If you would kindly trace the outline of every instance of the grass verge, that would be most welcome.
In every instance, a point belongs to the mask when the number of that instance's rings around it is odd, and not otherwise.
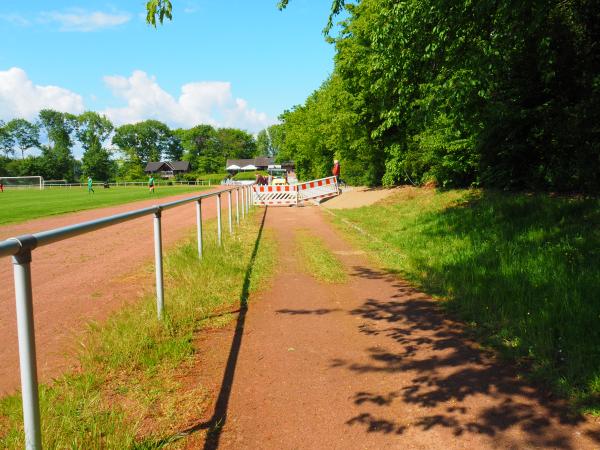
[[[466,190],[439,192],[423,189],[406,188],[388,199],[375,205],[361,208],[335,211],[335,222],[390,271],[401,275],[430,294],[441,297],[445,306],[458,314],[482,340],[500,350],[502,355],[525,364],[530,375],[570,398],[582,409],[593,414],[600,414],[600,260],[600,203],[599,199],[569,198],[553,198],[545,194],[532,195]],[[365,233],[358,232],[352,225],[360,227]]]
[[[209,188],[201,186],[176,185],[178,186],[157,186],[154,194],[150,195],[146,187],[113,187],[106,189],[95,187],[95,194],[88,194],[87,188],[49,188],[44,190],[28,189],[6,189],[4,193],[0,193],[0,225],[21,222],[37,218],[128,203],[140,200],[144,200],[200,191]]]
[[[298,230],[295,238],[295,242],[297,253],[300,256],[302,265],[305,271],[319,280],[329,283],[341,283],[347,280],[347,275],[343,266],[339,259],[331,252],[320,238],[312,234],[307,230]]]
[[[262,215],[257,213],[244,222],[232,237],[226,236],[222,250],[216,246],[214,221],[206,227],[205,253],[202,261],[198,261],[195,239],[190,239],[169,253],[165,259],[165,301],[166,317],[162,323],[157,322],[154,297],[150,296],[112,316],[106,323],[92,324],[81,345],[80,370],[60,377],[49,386],[42,386],[40,392],[43,444],[44,448],[70,448],[103,449],[146,448],[146,442],[170,443],[165,437],[172,436],[191,417],[200,418],[207,399],[203,387],[188,379],[194,356],[193,335],[203,328],[221,326],[233,318],[233,314],[214,314],[240,305],[249,291],[253,291],[266,281],[274,266],[275,249],[272,237],[264,232],[250,273],[248,265],[254,250]],[[23,437],[20,395],[0,399],[0,448],[23,448]]]

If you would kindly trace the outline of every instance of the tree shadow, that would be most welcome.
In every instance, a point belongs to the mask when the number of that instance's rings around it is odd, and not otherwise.
[[[471,434],[485,435],[496,440],[511,440],[507,431],[516,429],[525,441],[515,445],[572,449],[577,448],[569,434],[557,428],[556,424],[575,425],[585,421],[584,417],[573,412],[567,404],[548,396],[546,392],[535,389],[515,376],[515,368],[494,358],[491,353],[480,348],[471,340],[463,325],[448,318],[437,302],[400,281],[389,272],[377,271],[364,267],[354,267],[354,276],[382,280],[394,286],[395,294],[386,299],[367,298],[361,306],[350,311],[350,315],[358,316],[365,320],[358,328],[361,334],[376,337],[377,344],[367,349],[365,359],[358,361],[336,359],[331,361],[331,368],[336,370],[345,369],[360,375],[376,373],[397,383],[397,374],[404,374],[401,388],[388,392],[358,391],[353,398],[354,404],[372,410],[361,413],[345,422],[350,426],[363,426],[368,433],[403,434],[408,426],[398,421],[397,408],[400,402],[414,407],[409,408],[416,416],[410,426],[426,431],[442,427],[450,430],[455,437]]]
[[[331,309],[329,308],[320,308],[316,309],[284,309],[276,310],[276,313],[280,314],[297,315],[324,315],[339,311],[341,310],[338,308]]]
[[[228,406],[238,358],[241,347],[248,305],[249,292],[254,265],[258,252],[267,215],[268,207],[265,207],[251,256],[247,264],[240,296],[240,304],[234,333],[219,393],[212,416],[209,420],[198,423],[175,434],[158,440],[136,443],[132,449],[156,449],[164,447],[201,430],[207,430],[206,438],[203,448],[207,450],[213,450],[218,448],[222,430],[227,421]]]

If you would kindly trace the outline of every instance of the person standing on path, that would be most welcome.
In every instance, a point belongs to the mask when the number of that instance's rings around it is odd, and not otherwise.
[[[148,182],[149,193],[154,193],[154,189],[155,185],[153,175],[150,175]]]
[[[335,176],[338,184],[340,183],[340,176],[341,168],[339,162],[340,161],[336,159],[335,161],[334,159],[334,163],[332,171],[333,176]]]
[[[91,177],[92,176],[88,176],[87,184],[88,188],[88,194],[92,193],[96,193],[95,192],[93,188],[93,181]]]

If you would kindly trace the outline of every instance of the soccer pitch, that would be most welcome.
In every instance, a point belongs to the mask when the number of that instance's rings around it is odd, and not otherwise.
[[[176,186],[156,186],[154,194],[149,194],[148,188],[143,186],[113,187],[104,190],[101,186],[94,186],[95,193],[89,194],[86,187],[34,189],[17,189],[5,188],[4,192],[0,194],[0,225],[22,222],[32,219],[78,211],[122,204],[152,198],[158,198],[190,192],[198,192],[209,187],[198,186],[178,185]]]

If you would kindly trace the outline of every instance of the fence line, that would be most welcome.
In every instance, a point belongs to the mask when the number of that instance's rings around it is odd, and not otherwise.
[[[207,180],[179,181],[155,181],[155,186],[183,185],[211,186],[211,179]],[[143,181],[141,182],[111,182],[107,183],[99,182],[92,182],[93,186],[101,187],[105,185],[113,187],[143,186],[148,186],[148,181]],[[44,182],[43,184],[44,188],[60,188],[87,187],[88,183],[48,183]],[[31,185],[9,185],[10,188],[31,188]]]
[[[247,216],[251,204],[250,185],[238,185],[215,192],[203,194],[153,206],[59,228],[11,238],[0,242],[0,257],[12,256],[13,263],[20,366],[21,384],[25,438],[25,448],[29,450],[41,449],[41,435],[34,320],[31,274],[32,253],[37,248],[63,240],[145,216],[152,215],[154,227],[157,318],[161,321],[164,315],[164,298],[162,252],[162,231],[161,220],[163,211],[192,202],[196,203],[197,234],[198,244],[198,257],[203,258],[202,200],[216,196],[217,206],[218,245],[222,246],[221,194],[228,193],[228,208],[229,228],[232,233],[232,191],[236,192],[236,200],[240,200],[240,190],[243,202],[242,206],[242,217]],[[236,206],[239,225],[239,201]]]

